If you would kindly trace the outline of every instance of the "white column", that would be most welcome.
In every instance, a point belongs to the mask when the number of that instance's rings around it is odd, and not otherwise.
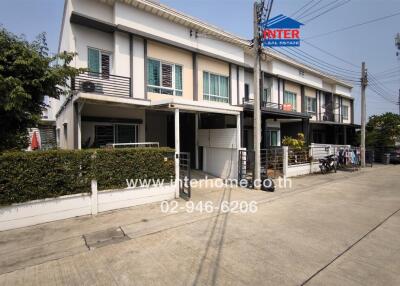
[[[82,136],[81,119],[81,112],[83,108],[84,103],[78,103],[78,108],[77,113],[78,111],[77,118],[77,133],[78,149],[80,150],[82,147]]]
[[[98,213],[98,195],[97,182],[96,180],[92,180],[91,183],[91,211],[92,215],[97,215]]]
[[[283,175],[286,176],[287,176],[288,170],[288,146],[284,146],[282,147],[283,149]]]
[[[242,146],[241,145],[241,116],[239,113],[236,117],[237,130],[236,131],[236,149],[237,147],[236,163],[237,168],[236,169],[236,173],[234,176],[235,179],[237,175],[238,177],[239,168],[239,150],[240,150]],[[240,178],[236,178],[238,179]]]
[[[179,185],[180,169],[179,165],[180,143],[180,118],[179,109],[175,109],[174,113],[175,129],[175,178],[176,198],[179,198]]]
[[[198,125],[199,119],[199,113],[196,113],[195,116],[195,163],[196,169],[199,169],[199,155],[198,148],[199,150],[198,139],[198,131],[199,123]]]

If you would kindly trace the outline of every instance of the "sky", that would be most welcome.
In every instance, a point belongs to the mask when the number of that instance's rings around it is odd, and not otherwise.
[[[367,87],[367,116],[389,112],[399,113],[399,107],[390,101],[397,101],[398,91],[400,87],[400,60],[396,56],[396,48],[394,44],[394,37],[400,30],[400,14],[385,20],[316,38],[311,37],[338,29],[400,12],[400,0],[349,0],[346,4],[331,11],[311,21],[312,16],[320,13],[316,12],[299,20],[306,22],[301,31],[301,37],[317,47],[351,63],[351,65],[327,54],[303,42],[298,49],[329,65],[338,67],[347,74],[355,75],[360,70],[361,62],[365,61],[369,73],[374,76],[385,91],[385,98],[372,92],[370,87]],[[33,40],[40,32],[46,32],[49,46],[51,52],[57,52],[58,42],[63,11],[63,0],[0,0],[0,25],[16,34],[24,34],[28,40]],[[200,19],[246,39],[252,38],[252,0],[161,0],[161,3]],[[281,14],[290,16],[311,0],[275,0],[271,12],[272,17]],[[355,86],[352,93],[355,98],[355,122],[360,123],[360,88]],[[336,1],[340,3],[347,0],[323,0],[307,13]],[[398,75],[391,73],[381,73],[390,70],[397,71]],[[315,0],[306,7],[310,7],[319,1]],[[326,10],[322,8],[319,12]],[[300,12],[294,18],[302,13]]]

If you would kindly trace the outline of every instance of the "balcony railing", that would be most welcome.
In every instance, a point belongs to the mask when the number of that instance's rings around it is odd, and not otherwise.
[[[345,121],[343,120],[348,120],[348,118],[347,118],[342,115],[337,114],[333,113],[325,112],[323,113],[322,114],[322,120],[325,121],[333,122],[337,122],[340,123]]]
[[[289,104],[281,104],[272,102],[268,102],[262,101],[261,103],[261,107],[266,108],[278,109],[279,110],[291,112],[297,112],[296,108],[293,105]],[[254,104],[254,100],[252,99],[251,99],[246,100],[248,101],[244,100],[244,104]]]
[[[111,96],[126,97],[132,97],[132,93],[131,78],[127,77],[119,76],[115,75],[98,73],[90,72],[85,72],[73,78],[71,82],[71,86],[72,90],[90,93],[102,94]]]

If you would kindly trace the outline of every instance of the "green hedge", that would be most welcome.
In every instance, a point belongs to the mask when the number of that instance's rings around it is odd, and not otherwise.
[[[126,187],[126,179],[163,179],[169,181],[174,175],[173,149],[165,148],[137,148],[133,149],[98,149],[74,151],[62,151],[58,150],[38,152],[11,152],[0,155],[0,205],[7,205],[40,199],[50,198],[79,193],[90,192],[90,183],[92,179],[97,179],[99,189],[106,189]]]

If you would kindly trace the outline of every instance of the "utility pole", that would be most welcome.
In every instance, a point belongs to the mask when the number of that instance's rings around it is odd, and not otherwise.
[[[365,62],[362,62],[361,79],[361,167],[365,167],[366,163],[365,158],[365,147],[366,127],[366,105],[365,92],[368,82],[367,75],[367,71],[365,67]]]
[[[398,50],[400,51],[400,33],[397,33],[397,34],[395,38],[395,44]],[[398,100],[397,104],[399,105],[399,116],[400,114],[400,87],[399,89],[399,93]],[[400,62],[400,56],[399,52],[396,52],[396,54],[398,62]]]
[[[254,19],[254,43],[253,43],[255,58],[254,73],[253,71],[254,81],[254,119],[253,125],[254,139],[254,145],[255,161],[253,179],[253,187],[256,189],[260,189],[261,185],[261,151],[260,147],[261,141],[261,126],[260,91],[260,75],[261,71],[260,62],[260,53],[261,49],[260,44],[260,29],[259,27],[261,11],[263,10],[263,2],[255,1],[253,7]]]

